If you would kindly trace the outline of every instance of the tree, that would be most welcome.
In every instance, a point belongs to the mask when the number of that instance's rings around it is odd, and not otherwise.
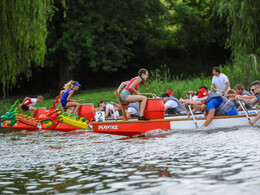
[[[1,28],[0,39],[0,75],[3,88],[4,97],[12,87],[19,82],[20,76],[24,74],[27,78],[31,76],[31,65],[39,66],[43,66],[44,58],[46,51],[45,41],[47,34],[46,24],[52,13],[52,0],[43,0],[39,1],[31,0],[23,0],[19,1],[11,0],[0,0],[0,24]]]
[[[225,20],[228,26],[229,36],[226,41],[226,46],[232,50],[233,62],[233,66],[230,71],[230,76],[232,76],[233,85],[234,84],[243,82],[246,86],[253,80],[259,79],[260,73],[260,67],[257,62],[260,56],[260,33],[259,29],[260,23],[260,1],[250,0],[241,0],[231,1],[221,0],[216,2],[216,9],[223,20]]]
[[[99,71],[112,72],[116,71],[120,68],[126,68],[128,63],[133,57],[135,55],[132,47],[135,41],[142,37],[153,39],[153,32],[158,31],[163,28],[165,21],[164,19],[167,14],[167,10],[164,5],[158,0],[132,0],[122,1],[114,0],[108,1],[104,0],[94,1],[87,1],[79,0],[77,1],[68,1],[66,5],[67,9],[66,17],[64,18],[60,27],[62,32],[56,41],[48,51],[53,52],[55,56],[59,56],[59,66],[61,70],[60,72],[70,72],[67,77],[63,74],[60,85],[73,76],[71,71],[75,70],[76,67],[82,70],[90,70],[95,72]]]

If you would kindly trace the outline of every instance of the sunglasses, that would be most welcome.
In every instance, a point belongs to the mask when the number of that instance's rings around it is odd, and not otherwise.
[[[257,89],[259,88],[254,88],[256,89],[251,89],[252,93],[253,92]]]

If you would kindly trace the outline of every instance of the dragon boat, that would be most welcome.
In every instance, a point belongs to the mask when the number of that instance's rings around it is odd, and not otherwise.
[[[20,114],[17,112],[18,104],[19,100],[17,100],[8,112],[1,116],[0,121],[3,128],[32,131],[35,130],[50,130],[68,132],[77,130],[82,129],[88,129],[89,120],[94,120],[94,114],[95,112],[93,104],[81,104],[79,111],[78,116],[72,118],[72,114],[64,113],[59,109],[58,109],[61,96],[58,96],[53,104],[48,111],[45,107],[37,108],[36,115],[34,119],[26,115]]]
[[[96,112],[96,121],[90,121],[88,124],[88,129],[92,131],[97,133],[110,134],[124,136],[137,136],[142,135],[155,130],[192,130],[197,129],[202,126],[206,119],[202,114],[194,114],[194,118],[190,116],[184,115],[165,115],[164,108],[163,100],[160,98],[148,98],[144,113],[144,116],[151,120],[145,121],[141,121],[136,118],[127,120],[123,117],[117,118],[108,118],[104,120],[100,121],[98,120],[102,118],[102,112]],[[254,109],[247,112],[239,111],[239,115],[233,116],[216,116],[210,124],[205,130],[216,129],[223,128],[221,129],[232,128],[238,126],[250,126],[249,120],[256,116],[259,111],[260,110]],[[70,123],[70,125],[80,128],[82,128],[85,122],[79,119],[78,122]],[[260,121],[258,121],[253,125],[257,126],[260,125]],[[125,107],[121,104],[122,109]],[[65,119],[68,116],[64,116]]]
[[[58,131],[66,131],[64,132],[79,130],[78,129],[92,131],[98,133],[118,135],[123,136],[137,136],[145,134],[155,130],[161,130],[165,131],[172,130],[191,130],[198,129],[198,127],[202,126],[206,119],[202,114],[194,114],[194,118],[186,115],[165,115],[163,100],[160,98],[148,98],[144,113],[144,116],[151,120],[145,121],[141,121],[134,118],[128,120],[124,117],[106,118],[104,116],[104,112],[95,112],[93,104],[81,104],[79,111],[78,116],[72,118],[72,114],[63,113],[58,109],[56,107],[57,102],[59,102],[59,98],[57,98],[52,107],[48,110],[44,108],[39,108],[35,119],[31,119],[30,117],[22,115],[16,113],[17,101],[13,106],[5,115],[1,116],[2,126],[6,128],[26,130],[35,130],[42,129]],[[210,124],[205,130],[216,129],[222,128],[223,129],[232,128],[238,126],[249,126],[249,120],[255,117],[259,111],[258,109],[252,109],[247,112],[243,111],[239,111],[239,115],[231,116],[216,116]],[[260,126],[260,120],[253,125],[256,126]],[[124,105],[121,105],[121,106],[124,111]]]

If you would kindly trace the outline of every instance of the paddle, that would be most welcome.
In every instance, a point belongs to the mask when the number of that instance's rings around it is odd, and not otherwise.
[[[222,93],[222,91],[215,88],[213,88],[214,90],[219,92]]]
[[[249,122],[250,120],[250,119],[248,115],[248,111],[247,110],[241,102],[240,100],[237,100],[239,103],[241,107],[245,113],[245,114],[247,118]]]
[[[193,114],[191,107],[191,105],[188,105],[188,107],[192,116],[193,120],[195,124],[196,128],[198,128],[198,125],[196,120]],[[190,102],[191,100],[191,93],[190,95]]]
[[[140,93],[140,95],[153,95],[153,93]]]
[[[73,100],[77,102],[80,101],[84,101],[86,99],[79,99],[77,100]]]

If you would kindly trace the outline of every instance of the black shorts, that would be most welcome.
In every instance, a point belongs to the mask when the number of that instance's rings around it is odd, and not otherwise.
[[[22,104],[22,108],[21,106],[22,110],[28,111],[29,110],[29,106],[23,105]]]
[[[62,107],[66,107],[67,102],[65,103],[64,104],[63,102]]]

